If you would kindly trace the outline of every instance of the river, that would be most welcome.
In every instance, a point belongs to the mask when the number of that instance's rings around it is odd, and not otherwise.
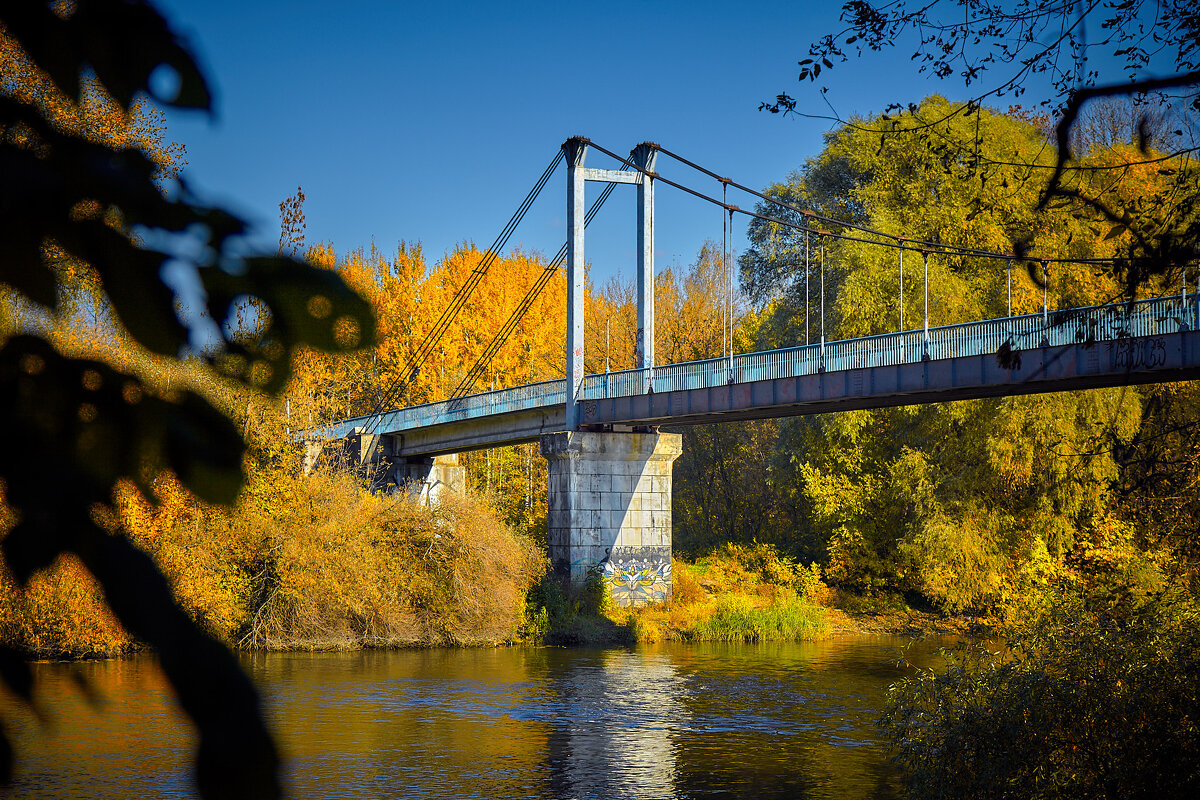
[[[285,782],[291,796],[309,798],[890,798],[896,796],[896,777],[874,727],[887,686],[905,673],[894,661],[907,639],[881,636],[839,636],[817,642],[750,645],[667,645],[605,650],[540,648],[462,649],[246,655],[243,662],[259,687],[286,761]],[[44,723],[4,699],[4,723],[16,751],[16,776],[6,797],[125,798],[194,796],[190,775],[194,737],[151,657],[72,664],[48,662],[34,665]],[[925,660],[933,645],[923,642],[914,661]],[[95,696],[89,701],[80,687],[81,674]]]

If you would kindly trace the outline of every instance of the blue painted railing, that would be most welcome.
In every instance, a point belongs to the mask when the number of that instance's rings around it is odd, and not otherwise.
[[[927,356],[931,360],[994,354],[1006,342],[1014,351],[1092,341],[1098,342],[1176,332],[1197,324],[1200,306],[1177,295],[1120,304],[1086,307],[930,328],[928,332],[917,330],[846,340],[655,367],[649,377],[655,393],[808,375],[817,373],[919,362]],[[342,438],[365,426],[378,431],[399,431],[517,411],[565,405],[566,398],[565,380],[558,379],[385,412],[374,426],[371,417],[350,418],[331,425],[322,432],[329,438]],[[643,394],[647,381],[647,370],[635,369],[585,376],[580,399],[599,399]]]

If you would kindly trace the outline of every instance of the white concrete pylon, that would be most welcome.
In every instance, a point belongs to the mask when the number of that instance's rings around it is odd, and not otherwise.
[[[638,272],[637,283],[637,336],[636,367],[645,371],[643,392],[648,392],[652,384],[652,375],[655,361],[654,356],[655,327],[654,300],[654,181],[652,177],[658,153],[657,145],[645,142],[635,147],[631,154],[633,163],[642,174],[642,180],[638,185],[637,236]]]

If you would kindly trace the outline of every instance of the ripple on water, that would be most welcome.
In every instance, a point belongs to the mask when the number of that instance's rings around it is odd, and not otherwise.
[[[903,673],[892,663],[902,640],[877,637],[779,645],[658,646],[632,650],[507,649],[256,655],[246,658],[287,758],[287,785],[294,796],[344,798],[688,798],[717,797],[892,798],[895,784],[874,726],[887,684]],[[102,712],[90,708],[74,690],[65,665],[35,664],[40,689],[57,724],[50,735],[19,709],[3,711],[17,751],[19,773],[7,797],[191,797],[190,762],[194,741],[150,658],[89,664],[89,678],[110,701]]]

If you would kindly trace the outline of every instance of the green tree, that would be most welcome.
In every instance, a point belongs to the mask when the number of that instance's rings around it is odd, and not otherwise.
[[[1200,790],[1200,732],[1195,719],[1200,706],[1200,640],[1194,599],[1185,593],[1144,593],[1133,583],[1120,593],[1090,591],[1064,582],[1033,601],[1019,621],[1002,629],[1004,647],[979,643],[955,648],[944,667],[922,671],[890,688],[882,723],[904,772],[909,795],[915,799],[961,797],[984,798],[1191,798]]]
[[[849,0],[843,6],[844,29],[820,36],[800,63],[799,81],[815,82],[840,62],[902,43],[911,43],[918,72],[929,72],[941,79],[961,77],[968,101],[922,112],[906,97],[888,109],[911,112],[918,123],[880,132],[881,138],[921,138],[932,156],[969,163],[981,179],[993,178],[1008,167],[1019,166],[1037,193],[1038,210],[1061,204],[1081,219],[1101,219],[1113,234],[1130,233],[1112,270],[1131,296],[1147,281],[1179,282],[1200,248],[1200,186],[1192,169],[1174,192],[1152,198],[1135,191],[1130,198],[1112,190],[1124,183],[1132,160],[1121,157],[1098,162],[1075,144],[1085,138],[1073,133],[1082,113],[1087,128],[1088,107],[1110,98],[1130,98],[1139,109],[1135,163],[1177,170],[1188,165],[1186,157],[1200,148],[1200,15],[1188,0],[1127,0],[1117,3],[1057,3],[1044,0],[942,0],[914,5],[903,2],[873,4],[864,0]],[[1054,121],[1052,163],[983,153],[989,142],[983,130],[954,131],[957,118],[973,116],[984,104],[1025,95],[1034,79],[1049,81],[1048,94],[1036,104]],[[759,107],[776,113],[804,114],[786,91]],[[1166,136],[1154,137],[1155,113],[1175,122]],[[1028,243],[1018,234],[1010,241],[1014,253],[1024,253]],[[1118,70],[1107,71],[1098,61],[1119,63]],[[1153,151],[1151,144],[1166,144],[1165,152]]]
[[[804,538],[826,543],[829,580],[856,592],[905,591],[921,595],[947,610],[983,610],[1004,606],[1022,589],[1023,576],[1047,563],[1061,569],[1070,552],[1102,544],[1133,548],[1137,529],[1116,517],[1111,489],[1120,467],[1107,441],[1135,436],[1140,412],[1139,391],[1108,390],[855,412],[784,422],[779,436],[793,462],[775,480],[802,499],[795,505],[812,510]],[[855,223],[900,237],[996,250],[1020,234],[1040,253],[1088,258],[1110,254],[1115,245],[1064,209],[1036,209],[1036,189],[1020,179],[1020,166],[982,180],[970,162],[933,156],[919,135],[881,137],[881,132],[920,126],[921,117],[944,114],[953,104],[933,96],[910,113],[860,120],[830,135],[826,149],[787,184],[771,188],[773,195],[803,198],[808,209],[829,205],[810,175],[833,172],[853,177],[842,202],[856,209]],[[900,329],[900,251],[870,242],[824,238],[822,258],[810,233],[810,262],[820,261],[824,271],[827,336],[834,340]],[[742,260],[742,271],[766,291],[781,296],[760,329],[804,342],[805,304],[795,273],[804,271],[804,233],[761,219],[750,230],[752,248]],[[1009,301],[1010,273],[1004,261],[940,253],[929,257],[931,326],[1005,315]],[[1118,280],[1084,265],[1063,264],[1051,270],[1047,288],[1034,283],[1019,270],[1010,275],[1013,312],[1040,310],[1045,290],[1053,307],[1082,305],[1113,298],[1122,292]],[[1046,141],[1035,125],[1018,118],[981,108],[949,130],[981,129],[990,155],[1008,154],[1014,164],[1044,158]],[[924,310],[921,253],[910,249],[904,275],[904,328],[919,328]],[[820,300],[810,292],[809,322],[818,315]],[[758,209],[766,216],[774,212],[765,202]]]

